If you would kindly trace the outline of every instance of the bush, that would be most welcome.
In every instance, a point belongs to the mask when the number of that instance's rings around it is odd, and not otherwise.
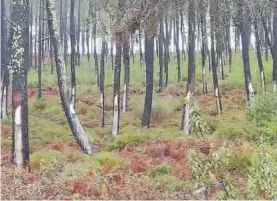
[[[43,150],[41,151],[37,151],[30,155],[30,164],[35,165],[39,165],[43,164],[46,167],[50,167],[54,159],[60,160],[61,162],[62,158],[62,154],[60,152],[52,150]]]
[[[187,183],[176,177],[167,175],[162,175],[157,177],[156,177],[153,182],[156,184],[154,185],[164,185],[168,191],[173,192],[179,192],[183,191],[185,187],[188,187]]]
[[[247,114],[248,120],[252,123],[258,126],[263,126],[277,117],[276,115],[277,113],[277,98],[276,93],[268,92],[262,92],[261,94],[256,96],[254,99],[252,104],[248,107]]]
[[[110,167],[115,167],[119,168],[124,166],[124,162],[122,158],[114,153],[108,152],[102,152],[98,153],[93,157],[94,161],[100,162],[98,163],[103,166],[104,165],[108,165]]]
[[[167,175],[171,173],[172,169],[172,167],[170,165],[166,164],[162,164],[155,166],[151,167],[148,171],[148,173],[150,177],[154,177],[158,176]]]
[[[262,130],[251,124],[245,123],[241,122],[243,123],[231,123],[220,125],[214,133],[215,136],[221,139],[238,140],[247,140],[247,141],[259,143],[262,133],[263,133]]]

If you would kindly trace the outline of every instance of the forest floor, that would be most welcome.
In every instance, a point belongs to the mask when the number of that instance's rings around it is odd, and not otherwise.
[[[53,78],[49,77],[44,82],[43,99],[36,100],[35,76],[31,72],[28,92],[29,102],[30,165],[20,173],[12,166],[11,159],[11,118],[1,123],[1,199],[119,199],[123,200],[134,199],[146,200],[155,199],[215,199],[219,196],[223,199],[230,199],[247,198],[247,183],[253,158],[266,148],[267,152],[277,161],[277,152],[274,148],[275,143],[265,143],[264,147],[260,147],[259,138],[263,130],[249,123],[247,117],[246,96],[243,87],[230,83],[231,73],[225,81],[221,79],[221,88],[223,108],[223,115],[216,116],[215,98],[210,86],[208,94],[202,95],[200,86],[194,101],[209,129],[208,134],[204,136],[198,135],[185,136],[180,130],[180,125],[182,113],[182,100],[184,85],[171,83],[160,95],[154,92],[151,125],[149,129],[142,129],[140,119],[143,110],[144,96],[143,82],[136,82],[131,86],[128,112],[120,115],[120,135],[114,140],[110,134],[112,111],[112,91],[111,78],[107,77],[105,112],[106,127],[100,129],[97,87],[90,87],[92,72],[88,76],[78,68],[77,76],[83,81],[77,80],[77,94],[78,98],[76,106],[78,116],[87,133],[97,146],[99,152],[94,156],[83,155],[73,138],[61,107],[59,93]],[[272,197],[262,191],[258,191],[260,198],[268,199]],[[220,183],[223,180],[227,185]]]

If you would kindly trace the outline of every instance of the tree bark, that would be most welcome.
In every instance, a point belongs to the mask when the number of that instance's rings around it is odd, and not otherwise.
[[[27,164],[29,160],[29,148],[28,125],[28,107],[27,84],[27,71],[29,63],[29,15],[29,0],[13,0],[13,7],[12,18],[13,24],[11,25],[12,43],[12,59],[13,78],[12,85],[12,113],[13,119],[12,128],[13,134],[12,136],[13,140],[13,144],[12,155],[14,164],[18,167],[21,167]]]
[[[66,69],[65,64],[62,55],[62,49],[61,42],[59,36],[57,23],[56,18],[56,14],[54,2],[53,0],[46,0],[46,7],[48,18],[48,22],[49,30],[53,46],[55,56],[56,66],[58,81],[60,95],[63,109],[72,132],[72,133],[76,140],[78,144],[85,153],[91,155],[96,152],[96,147],[86,134],[84,129],[80,123],[75,111],[71,103],[70,105],[67,98]]]
[[[67,0],[65,0],[64,3],[64,12],[63,16],[64,14],[63,21],[63,41],[64,39],[63,45],[64,45],[63,49],[64,53],[63,52],[65,64],[66,66],[68,63],[68,39],[67,41],[68,37],[67,22]]]
[[[77,41],[77,66],[80,66],[80,58],[81,60],[80,51],[80,39],[81,23],[81,0],[79,0],[78,5],[78,26],[76,34],[77,36],[76,43]]]
[[[276,6],[274,11],[273,26],[273,47],[272,45],[273,55],[272,53],[273,57],[273,91],[276,92],[277,92],[277,15]],[[277,3],[274,4],[277,6]]]
[[[182,81],[181,80],[181,70],[180,57],[179,42],[179,17],[178,10],[176,10],[176,19],[175,23],[176,23],[175,27],[176,25],[175,29],[176,33],[175,35],[176,39],[174,40],[175,42],[176,52],[177,64],[178,78],[178,82]]]

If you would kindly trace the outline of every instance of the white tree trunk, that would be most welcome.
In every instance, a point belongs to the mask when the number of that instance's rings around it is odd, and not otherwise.
[[[217,87],[215,90],[216,101],[217,111],[217,115],[219,115],[221,113],[220,104],[219,90]]]
[[[183,120],[182,125],[183,123],[183,129],[185,134],[188,135],[190,134],[190,111],[192,95],[190,91],[188,91],[186,98],[186,102],[183,114]]]
[[[119,120],[118,116],[119,118],[119,105],[118,96],[117,94],[114,98],[114,109],[113,113],[114,117],[113,115],[112,131],[112,135],[117,136],[118,134]]]
[[[3,97],[1,93],[1,98],[2,96],[3,100],[1,100],[2,104],[1,111],[2,109],[2,120],[8,119],[7,118],[8,114],[7,113],[7,92],[8,88],[6,87],[4,87],[3,92]]]

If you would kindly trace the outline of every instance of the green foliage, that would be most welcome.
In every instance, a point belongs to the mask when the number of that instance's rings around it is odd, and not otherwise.
[[[194,150],[189,150],[189,163],[191,167],[192,171],[193,177],[201,187],[202,186],[209,188],[215,182],[221,181],[223,180],[222,184],[225,190],[222,196],[226,199],[235,199],[239,197],[234,187],[230,181],[230,175],[229,170],[233,167],[230,167],[230,152],[228,146],[224,145],[214,152],[212,154],[210,158],[206,158],[205,156]]]
[[[93,157],[94,160],[98,162],[99,162],[99,164],[103,166],[104,165],[108,165],[110,167],[115,167],[119,168],[124,166],[124,162],[122,158],[120,158],[120,156],[114,153],[108,152],[100,152],[98,153],[94,156]]]
[[[277,161],[268,153],[264,152],[260,152],[256,154],[251,158],[251,166],[249,169],[249,173],[247,182],[247,186],[248,198],[251,199],[277,199]],[[262,197],[260,193],[264,193],[266,197]]]
[[[48,168],[51,167],[52,163],[54,160],[58,160],[58,161],[62,159],[62,155],[61,152],[56,151],[52,150],[41,150],[43,151],[38,151],[31,154],[30,157],[30,164],[35,165],[43,165],[43,166]]]
[[[148,171],[148,175],[151,177],[161,176],[163,175],[167,175],[171,173],[172,169],[172,167],[170,165],[166,164],[162,164],[155,166],[151,167]]]
[[[238,122],[236,123],[232,123],[224,124],[220,125],[214,133],[215,136],[221,139],[238,140],[245,140],[247,141],[259,143],[260,142],[260,138],[262,133],[261,129],[260,129],[253,125],[248,123],[242,122]]]
[[[188,186],[186,182],[176,177],[168,175],[169,174],[164,174],[156,177],[152,180],[153,184],[158,186],[161,185],[165,186],[167,191],[174,192],[180,192],[184,190]]]
[[[202,118],[199,110],[196,106],[192,106],[191,108],[190,115],[190,131],[191,133],[204,138],[205,135],[209,134],[210,129],[208,125],[204,119]]]
[[[276,93],[268,92],[263,92],[261,93],[255,97],[253,103],[248,107],[247,114],[248,120],[252,123],[258,126],[263,126],[277,117],[277,98]]]

